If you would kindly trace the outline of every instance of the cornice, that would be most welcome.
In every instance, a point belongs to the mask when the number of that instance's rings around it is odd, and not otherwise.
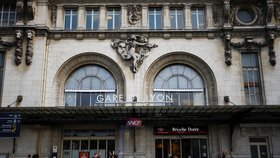
[[[53,39],[74,38],[81,40],[85,38],[97,38],[101,40],[105,39],[118,38],[122,38],[122,39],[126,38],[132,34],[138,34],[142,35],[146,37],[156,37],[166,39],[179,38],[183,38],[190,39],[198,37],[211,39],[216,38],[221,38],[224,32],[231,32],[231,34],[234,38],[238,38],[238,37],[242,38],[247,36],[258,37],[263,37],[264,33],[266,33],[269,29],[265,27],[235,27],[228,29],[221,29],[195,30],[160,30],[134,29],[112,30],[87,31],[82,30],[76,31],[52,30],[45,26],[19,26],[15,27],[0,27],[0,36],[9,36],[15,33],[16,29],[27,30],[33,30],[36,32],[36,36],[48,36],[48,38]],[[280,36],[280,27],[273,29],[278,37]]]

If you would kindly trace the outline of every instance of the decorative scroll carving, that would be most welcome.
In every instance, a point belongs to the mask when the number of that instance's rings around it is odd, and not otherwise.
[[[128,8],[127,9],[128,21],[131,25],[135,25],[141,21],[141,6],[139,5],[130,5],[126,7]]]
[[[12,47],[14,45],[14,41],[1,40],[3,39],[0,37],[0,45],[4,46],[5,47]]]
[[[143,37],[144,36],[136,35],[132,35],[126,40],[112,40],[111,45],[121,56],[124,60],[127,60],[131,62],[131,69],[133,73],[136,73],[138,69],[143,62],[144,59],[148,56],[147,53],[151,48],[155,48],[159,45],[153,44],[148,42],[148,39]]]
[[[56,5],[52,5],[51,8],[51,22],[53,27],[55,27],[56,21],[56,13],[57,9]]]
[[[23,35],[21,30],[17,30],[16,33],[16,39],[15,44],[16,42],[15,55],[15,62],[17,66],[21,64],[22,60],[23,53],[22,52],[22,43]]]
[[[236,43],[232,43],[232,42],[229,44],[235,48],[240,48],[244,47],[248,49],[249,50],[253,48],[254,47],[260,48],[263,47],[267,46],[267,43],[265,42],[261,43],[263,42],[258,42],[254,41],[253,37],[245,37],[244,41]]]
[[[224,47],[225,53],[225,62],[228,66],[231,65],[232,65],[232,60],[231,62],[232,57],[231,46],[230,47],[231,43],[231,34],[228,32],[227,31],[224,35],[225,49]]]
[[[228,66],[232,64],[231,58],[232,59],[231,47],[238,48],[245,48],[250,51],[251,49],[256,48],[260,48],[268,46],[269,51],[268,53],[269,57],[269,61],[272,66],[275,66],[276,64],[276,58],[274,46],[275,33],[273,32],[269,32],[266,37],[266,40],[263,42],[258,42],[254,41],[253,37],[245,37],[244,41],[235,43],[231,42],[231,35],[229,32],[225,32],[227,33],[224,33],[223,37],[225,45],[224,49],[225,51],[225,62]]]
[[[275,34],[274,32],[270,32],[267,36],[267,43],[269,50],[269,54],[268,52],[269,57],[269,61],[272,66],[275,66],[276,64],[276,59],[274,45]]]
[[[29,65],[27,66],[31,65],[33,56],[33,37],[35,36],[35,32],[32,30],[27,30],[26,33],[27,37],[27,41],[26,54],[26,65]]]

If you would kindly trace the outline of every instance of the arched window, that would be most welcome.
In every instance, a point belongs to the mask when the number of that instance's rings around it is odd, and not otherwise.
[[[194,105],[206,105],[205,90],[205,85],[203,80],[201,76],[192,68],[185,65],[178,64],[176,65],[172,65],[164,68],[157,74],[153,84],[153,100],[161,102],[162,101],[166,101],[165,105],[175,105],[179,106]]]
[[[66,82],[65,87],[65,106],[90,106],[111,105],[115,104],[105,104],[105,103],[115,102],[114,98],[115,98],[117,90],[116,89],[116,82],[114,78],[111,73],[102,67],[95,65],[89,65],[78,68],[74,73],[72,73],[69,77]]]

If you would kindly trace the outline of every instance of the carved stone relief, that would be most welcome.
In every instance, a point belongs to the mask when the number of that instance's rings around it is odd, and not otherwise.
[[[17,0],[16,4],[17,16],[18,21],[22,21],[25,25],[28,21],[32,21],[34,19],[35,13],[36,0]]]
[[[135,25],[140,24],[141,20],[141,14],[142,16],[141,12],[142,14],[141,10],[141,6],[139,5],[128,5],[127,8],[127,13],[128,21],[131,26]]]
[[[56,5],[52,5],[51,8],[51,22],[53,27],[55,27],[56,21],[56,13],[57,9]]]
[[[16,33],[16,39],[15,44],[16,42],[15,55],[15,62],[17,66],[21,64],[22,60],[23,53],[22,52],[22,43],[23,35],[21,30],[17,30]]]
[[[26,65],[29,65],[27,66],[31,65],[33,56],[33,37],[35,36],[35,32],[32,30],[27,30],[26,33],[27,37],[27,41],[26,54]]]
[[[112,48],[116,50],[121,56],[123,59],[131,62],[131,71],[134,73],[136,73],[140,66],[148,55],[148,50],[149,52],[151,48],[156,48],[158,45],[151,43],[148,42],[148,39],[143,37],[144,36],[136,35],[132,35],[126,40],[112,40],[111,43]]]
[[[256,48],[260,49],[260,48],[268,46],[269,50],[268,54],[269,56],[269,61],[272,66],[275,66],[276,64],[276,59],[274,45],[275,33],[273,32],[268,32],[267,34],[264,42],[258,42],[254,41],[253,37],[245,37],[243,41],[235,43],[231,42],[231,35],[229,32],[225,32],[223,36],[223,38],[225,46],[224,48],[225,52],[225,62],[228,66],[232,64],[231,58],[232,59],[231,47],[238,48],[245,48],[249,51],[250,51],[254,48]]]
[[[233,25],[240,26],[244,26],[259,25],[263,25],[264,23],[263,19],[265,18],[264,11],[265,10],[260,9],[260,7],[250,4],[242,5],[234,5],[233,7],[232,5],[230,18]],[[254,18],[251,22],[241,22],[243,21],[238,18],[238,12],[243,9],[244,10],[252,11]]]

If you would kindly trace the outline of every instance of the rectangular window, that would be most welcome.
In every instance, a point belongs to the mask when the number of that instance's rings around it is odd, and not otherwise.
[[[192,29],[204,29],[205,27],[205,16],[204,9],[200,8],[196,8],[191,10],[192,14]]]
[[[118,30],[120,29],[121,21],[120,13],[120,9],[116,9],[116,8],[114,9],[110,8],[112,9],[108,9],[107,14],[107,28],[111,30]]]
[[[149,8],[149,29],[154,30],[158,30],[162,29],[162,9],[160,8]]]
[[[249,105],[260,105],[261,103],[261,90],[260,77],[259,66],[258,57],[257,53],[242,53],[242,61],[243,77],[244,91],[245,89],[246,104]]]
[[[65,158],[77,158],[79,157],[79,153],[84,152],[88,152],[90,157],[95,157],[97,153],[98,154],[102,157],[106,158],[108,157],[113,153],[115,153],[115,129],[101,129],[97,130],[93,129],[66,129],[68,130],[64,130],[63,145],[62,150],[63,148],[63,152],[62,157]],[[98,136],[98,132],[100,133]]]
[[[172,8],[171,10],[170,8],[170,15],[171,29],[183,29],[184,24],[183,11],[182,9],[176,9]]]
[[[208,157],[207,148],[207,140],[205,139],[156,139],[155,142],[155,152],[156,150],[155,157],[158,158],[168,158],[172,157],[183,158],[206,158]]]
[[[267,138],[265,137],[256,137],[254,138],[249,138],[251,154],[251,158],[269,158],[269,151],[268,147]]]
[[[65,11],[65,30],[69,31],[72,30],[76,30],[77,28],[77,10],[73,9],[68,9],[66,10]]]
[[[98,30],[99,24],[99,11],[96,9],[88,9],[86,15],[86,30]]]
[[[16,9],[15,5],[4,4],[0,4],[0,26],[11,26],[15,24],[16,22]]]
[[[0,52],[0,98],[2,96],[2,92],[3,86],[2,88],[3,84],[3,80],[4,76],[3,77],[4,73],[4,68],[5,54],[4,52]],[[0,100],[1,102],[1,98]]]

